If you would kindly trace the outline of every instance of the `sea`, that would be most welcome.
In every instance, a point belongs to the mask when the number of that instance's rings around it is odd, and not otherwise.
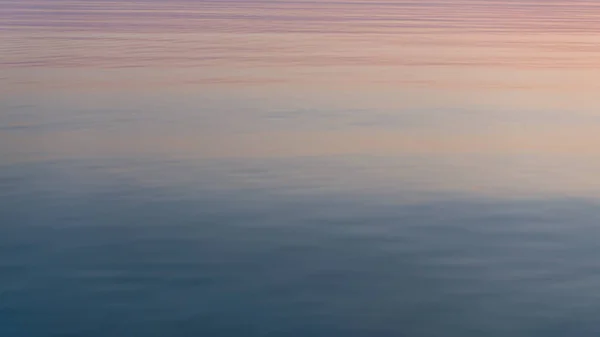
[[[600,333],[600,2],[588,0],[57,0],[0,0],[0,337],[592,337]]]

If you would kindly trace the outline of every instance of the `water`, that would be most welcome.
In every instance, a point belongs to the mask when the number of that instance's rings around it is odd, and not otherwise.
[[[599,5],[591,1],[378,1],[156,1],[0,0],[0,336],[52,337],[151,336],[415,336],[598,336],[600,307],[600,213],[599,98]]]

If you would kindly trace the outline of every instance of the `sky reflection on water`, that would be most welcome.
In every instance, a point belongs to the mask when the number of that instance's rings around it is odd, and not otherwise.
[[[599,99],[600,5],[593,1],[428,0],[424,1],[306,1],[302,0],[156,1],[0,0],[0,335],[43,337],[68,336],[357,336],[598,336],[598,235],[600,103]]]

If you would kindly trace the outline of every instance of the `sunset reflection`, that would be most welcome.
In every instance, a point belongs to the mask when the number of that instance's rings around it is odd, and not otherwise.
[[[599,337],[600,139],[600,1],[581,0],[0,0],[0,336],[49,337],[266,337]]]

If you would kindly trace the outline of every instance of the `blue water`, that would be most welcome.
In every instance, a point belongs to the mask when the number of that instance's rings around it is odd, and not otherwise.
[[[135,158],[100,158],[19,163],[1,167],[0,250],[0,311],[2,336],[355,336],[592,336],[600,332],[597,322],[600,300],[597,289],[600,279],[598,238],[600,234],[598,204],[589,200],[528,198],[524,200],[442,195],[410,200],[399,183],[384,196],[335,186],[328,170],[357,170],[356,161],[381,166],[387,162],[377,158],[305,159],[260,161],[218,160],[199,163]],[[298,164],[323,169],[319,186],[288,183],[299,179]]]

